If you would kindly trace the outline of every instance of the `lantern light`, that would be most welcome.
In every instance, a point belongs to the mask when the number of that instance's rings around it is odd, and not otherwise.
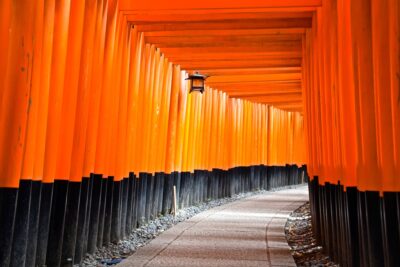
[[[190,93],[194,92],[192,91],[196,91],[202,93],[203,93],[205,88],[205,79],[208,78],[204,75],[200,74],[197,72],[196,73],[189,75],[189,77],[185,80],[189,80],[191,81],[190,88]]]

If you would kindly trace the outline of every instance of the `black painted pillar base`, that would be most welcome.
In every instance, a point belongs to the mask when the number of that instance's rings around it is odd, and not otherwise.
[[[100,209],[101,205],[101,201],[102,187],[103,181],[102,175],[95,174],[91,176],[91,181],[90,206],[90,210],[88,227],[87,250],[88,253],[94,253],[97,247],[97,238],[98,234]]]
[[[113,192],[112,207],[111,228],[111,242],[116,243],[120,240],[121,236],[120,229],[121,231],[121,209],[122,189],[122,182],[120,181],[114,181]]]
[[[49,235],[47,249],[46,265],[51,266],[60,266],[62,254],[63,235],[64,231],[65,223],[65,218],[67,199],[69,182],[62,180],[55,180],[54,183],[53,195],[53,199],[51,209],[50,223],[49,230]]]
[[[77,236],[78,219],[80,202],[81,192],[81,182],[69,182],[68,188],[67,203],[65,215],[65,225],[64,229],[62,249],[61,266],[73,266],[74,259],[75,253],[75,248]]]
[[[81,262],[86,251],[83,250],[85,239],[85,226],[89,218],[88,214],[89,212],[89,192],[90,194],[89,185],[89,178],[86,177],[82,179],[81,185],[81,189],[79,207],[78,217],[76,238],[74,258],[74,264],[78,264]]]
[[[399,228],[400,222],[398,216],[400,212],[395,213],[394,211],[399,210],[396,202],[398,193],[390,192],[386,192],[380,200],[380,206],[382,226],[383,247],[384,257],[385,266],[400,266],[400,235]]]
[[[122,192],[121,199],[121,215],[120,219],[121,221],[120,234],[121,238],[125,238],[126,236],[127,216],[128,197],[129,183],[129,178],[124,178],[121,182],[121,188]]]
[[[336,185],[327,183],[324,185],[320,185],[316,176],[309,184],[310,200],[312,217],[313,229],[318,242],[331,257],[336,262],[345,267],[359,267],[400,266],[400,255],[398,252],[400,248],[400,229],[399,225],[400,219],[400,211],[398,203],[398,193],[394,192],[385,192],[381,197],[377,191],[369,191],[363,192],[353,187],[345,188],[339,184]]]
[[[140,187],[138,191],[139,195],[138,212],[138,226],[141,226],[145,224],[146,222],[146,208],[147,188],[147,182],[148,184],[147,178],[148,178],[146,173],[140,173],[139,175],[140,183]]]
[[[42,186],[40,181],[32,181],[31,192],[30,211],[29,216],[28,235],[27,250],[26,255],[25,266],[35,266],[36,255],[37,249],[37,244],[39,228],[39,214],[40,210],[41,190]]]
[[[163,215],[170,214],[172,210],[172,200],[173,194],[174,178],[173,174],[165,174],[164,177],[163,197],[162,212]]]
[[[29,217],[30,205],[32,180],[21,180],[20,182],[15,219],[14,226],[14,232],[12,246],[11,254],[10,267],[15,267],[24,266],[26,257],[28,235]]]
[[[14,223],[17,204],[18,194],[18,189],[10,188],[0,188],[0,266],[9,266],[10,262],[12,246],[13,235],[14,231]]]
[[[104,192],[103,196],[105,197],[104,201],[101,202],[104,203],[104,212],[103,231],[100,235],[102,236],[101,240],[101,244],[99,238],[98,239],[98,246],[106,245],[110,243],[111,241],[111,227],[112,215],[113,203],[114,181],[114,177],[108,177],[105,184],[102,184],[106,186],[105,187],[102,191]]]
[[[47,251],[49,235],[49,231],[51,210],[53,198],[53,191],[54,183],[43,183],[42,185],[40,202],[39,221],[38,237],[37,242],[37,246],[36,261],[35,266],[45,266],[46,264]]]

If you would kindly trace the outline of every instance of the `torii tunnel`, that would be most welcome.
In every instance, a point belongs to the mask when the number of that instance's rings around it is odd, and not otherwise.
[[[0,266],[71,266],[81,262],[85,254],[123,238],[133,229],[172,209],[172,187],[176,187],[179,207],[185,207],[207,200],[258,189],[271,189],[308,181],[314,233],[327,254],[342,266],[400,266],[400,90],[399,47],[400,5],[398,0],[202,0],[198,1],[128,0],[0,0]],[[196,72],[208,76],[204,93],[190,92],[189,75]]]

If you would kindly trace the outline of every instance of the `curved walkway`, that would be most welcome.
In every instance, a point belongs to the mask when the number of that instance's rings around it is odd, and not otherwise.
[[[294,210],[308,200],[308,190],[305,185],[294,189],[287,189],[250,197],[205,211],[171,228],[153,240],[147,245],[122,262],[118,267],[139,266],[169,266],[173,267],[184,266],[266,266],[296,266],[285,237],[284,228],[288,215]]]

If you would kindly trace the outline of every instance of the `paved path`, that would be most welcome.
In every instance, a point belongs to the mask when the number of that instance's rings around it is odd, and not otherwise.
[[[284,228],[288,215],[295,209],[308,200],[308,190],[306,186],[302,186],[295,189],[287,189],[275,192],[270,192],[227,204],[201,213],[171,228],[153,240],[146,246],[140,249],[133,255],[121,263],[117,267],[140,266],[176,267],[181,266],[224,266],[228,267],[237,266],[296,266],[288,247],[284,232]]]

